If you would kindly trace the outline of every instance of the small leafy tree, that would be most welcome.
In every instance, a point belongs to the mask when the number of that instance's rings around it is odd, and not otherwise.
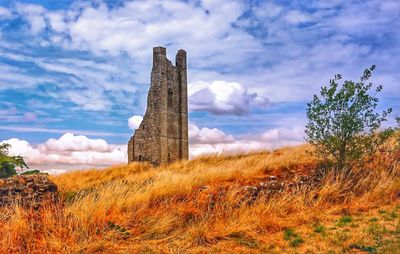
[[[2,144],[0,144],[0,178],[6,178],[16,174],[16,169],[14,168],[19,167],[24,168],[24,167],[28,168],[28,167],[23,158],[24,157],[18,156],[9,156],[8,151],[10,147],[10,145],[6,143]]]
[[[338,83],[342,78],[340,74],[335,75],[334,79],[330,80],[330,85],[322,87],[320,92],[320,96],[314,95],[312,101],[307,104],[307,112],[308,122],[306,126],[306,140],[314,146],[316,155],[324,159],[332,160],[336,165],[336,169],[342,169],[348,165],[348,163],[364,157],[365,155],[373,153],[384,141],[389,135],[378,135],[377,130],[386,119],[387,115],[391,113],[391,108],[385,110],[380,114],[375,112],[379,100],[376,96],[382,89],[382,85],[376,86],[374,95],[370,95],[370,91],[373,87],[373,83],[367,82],[376,66],[370,68],[365,70],[359,82],[345,81],[340,87]]]

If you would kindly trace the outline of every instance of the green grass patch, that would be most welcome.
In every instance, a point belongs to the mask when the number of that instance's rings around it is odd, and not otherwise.
[[[284,231],[284,240],[288,241],[290,246],[293,247],[297,247],[301,245],[304,241],[301,237],[301,236],[296,233],[293,229],[289,228]]]
[[[368,221],[371,222],[377,222],[379,219],[377,217],[373,217]]]
[[[350,216],[344,215],[346,216],[342,216],[338,221],[337,226],[342,227],[347,225],[353,221],[352,217]]]
[[[314,226],[314,231],[315,233],[324,234],[326,230],[326,229],[322,224],[318,224]]]

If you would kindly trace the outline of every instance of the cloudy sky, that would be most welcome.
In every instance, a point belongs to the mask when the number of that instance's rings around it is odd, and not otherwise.
[[[109,165],[126,162],[126,143],[145,110],[151,67],[152,46],[166,46],[168,56],[171,60],[181,47],[188,52],[188,65],[191,157],[208,152],[227,152],[277,147],[302,142],[305,122],[305,105],[310,98],[338,72],[346,79],[358,79],[365,68],[374,64],[378,65],[372,81],[385,87],[381,95],[381,107],[393,107],[395,115],[400,111],[400,0],[289,0],[271,1],[167,0],[135,1],[114,0],[72,1],[34,0],[24,1],[0,0],[0,139],[13,145],[11,153],[23,155],[32,168],[62,170]],[[393,124],[393,117],[387,124]]]

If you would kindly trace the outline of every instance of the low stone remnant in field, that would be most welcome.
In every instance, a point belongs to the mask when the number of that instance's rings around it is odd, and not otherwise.
[[[20,175],[5,179],[0,179],[0,207],[9,205],[18,204],[25,207],[29,207],[38,208],[42,203],[52,201],[50,202],[54,202],[58,200],[58,190],[57,185],[48,179],[47,175],[43,174],[38,174],[34,175]]]
[[[217,202],[226,199],[229,192],[234,193],[237,200],[237,206],[254,204],[259,199],[269,199],[285,193],[295,193],[306,188],[312,188],[321,184],[322,179],[315,174],[305,175],[299,174],[301,175],[292,175],[278,176],[270,175],[262,177],[250,178],[244,181],[241,179],[234,181],[231,180],[223,183],[219,183],[216,185],[204,185],[199,187],[194,193],[195,199],[197,204],[201,200],[207,200],[206,203],[208,203],[210,208],[213,208]]]

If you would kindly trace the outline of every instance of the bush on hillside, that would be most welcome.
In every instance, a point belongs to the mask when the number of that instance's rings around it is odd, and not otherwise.
[[[336,166],[335,168],[340,170],[348,166],[352,162],[362,159],[369,154],[373,154],[385,141],[391,135],[391,131],[376,132],[380,127],[382,122],[386,121],[387,115],[391,113],[392,109],[390,108],[378,114],[376,110],[379,100],[375,95],[382,91],[382,85],[376,86],[374,94],[370,94],[374,86],[371,82],[368,82],[375,67],[374,65],[370,68],[365,70],[359,82],[350,81],[346,81],[340,86],[339,82],[343,77],[339,74],[335,75],[334,79],[330,80],[329,86],[323,86],[320,92],[320,96],[314,95],[312,100],[307,106],[307,112],[308,122],[306,126],[306,140],[314,146],[316,155],[321,159],[332,161]]]
[[[8,150],[9,152],[10,145],[6,143],[2,144],[0,144],[0,178],[7,178],[11,176],[16,175],[16,167],[25,168],[23,167],[28,168],[28,167],[23,158],[24,157],[18,156],[10,156]]]

